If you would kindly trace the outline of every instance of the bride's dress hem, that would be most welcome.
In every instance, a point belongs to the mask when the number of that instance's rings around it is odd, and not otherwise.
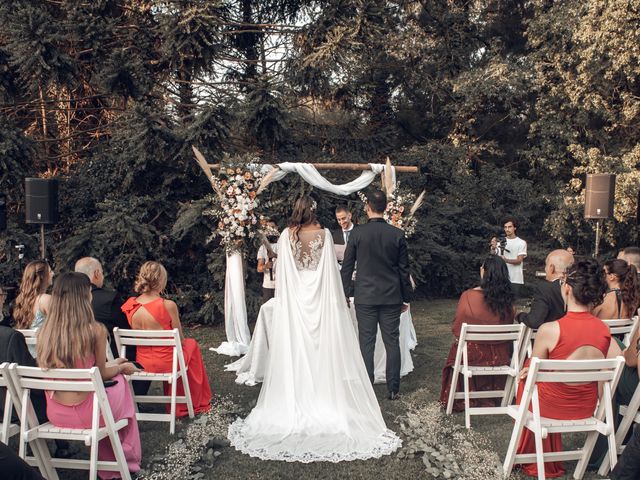
[[[293,453],[288,450],[277,451],[273,448],[253,448],[249,447],[250,439],[244,437],[243,428],[245,424],[244,420],[239,418],[229,426],[228,437],[231,445],[237,450],[250,456],[266,460],[307,463],[320,462],[327,462],[336,463],[344,461],[365,460],[390,455],[402,446],[402,440],[392,431],[388,429],[378,437],[375,447],[366,451],[334,452],[326,454],[321,454],[314,452],[307,452]],[[291,442],[292,436],[288,436],[287,441]],[[344,439],[344,434],[339,436]]]

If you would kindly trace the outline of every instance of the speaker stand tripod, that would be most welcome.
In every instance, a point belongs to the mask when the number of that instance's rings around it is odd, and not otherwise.
[[[597,258],[599,253],[600,235],[600,230],[601,220],[597,218],[596,223],[596,231],[595,244],[595,248],[593,256],[595,258]]]
[[[46,259],[45,238],[44,224],[40,224],[40,241],[41,259],[44,260]]]

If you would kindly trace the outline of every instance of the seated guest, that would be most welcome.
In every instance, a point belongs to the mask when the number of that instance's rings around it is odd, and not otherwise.
[[[104,284],[104,275],[101,263],[97,259],[90,257],[84,257],[77,261],[74,268],[75,272],[84,273],[89,278],[91,285],[92,298],[91,303],[96,321],[104,324],[111,339],[110,344],[113,355],[117,358],[119,354],[112,332],[115,327],[128,329],[129,325],[125,316],[121,310],[121,306],[124,302],[116,291],[103,288]],[[126,357],[129,360],[135,360],[135,347],[127,348]]]
[[[18,480],[44,480],[37,469],[29,465],[21,458],[7,445],[1,442],[0,443],[0,469],[5,479]]]
[[[533,347],[532,357],[555,360],[576,359],[591,360],[616,357],[620,352],[617,342],[612,342],[608,327],[599,319],[589,312],[602,301],[606,288],[603,270],[595,260],[579,261],[570,267],[562,282],[561,289],[562,295],[568,306],[566,315],[556,321],[545,323],[539,328]],[[569,420],[587,418],[593,415],[598,401],[598,385],[596,381],[583,384],[539,383],[538,390],[541,416],[554,419]],[[529,429],[524,429],[517,450],[518,454],[531,453],[535,452],[535,441],[533,433]],[[562,450],[561,433],[550,433],[543,441],[543,452],[554,452]],[[565,472],[562,461],[545,463],[545,474],[547,478],[563,476]],[[536,463],[522,465],[523,473],[534,477],[538,475]],[[520,375],[521,380],[517,400],[519,404],[528,370],[528,362]]]
[[[618,254],[617,258],[625,260],[628,263],[635,266],[636,271],[640,272],[640,247],[627,247],[621,250]]]
[[[42,326],[46,318],[48,311],[50,299],[50,295],[44,292],[51,286],[53,278],[53,272],[46,261],[42,260],[37,260],[29,263],[25,268],[22,278],[18,295],[16,301],[13,314],[16,328],[21,329],[27,329],[38,328]]]
[[[529,327],[537,330],[543,323],[550,322],[558,319],[565,314],[565,305],[561,293],[560,280],[569,266],[573,263],[574,259],[573,255],[566,250],[560,249],[551,251],[546,258],[545,265],[545,281],[539,283],[529,312],[521,312],[516,315],[516,319],[519,323],[523,323]]]
[[[634,424],[635,428],[631,437],[618,460],[617,464],[611,472],[610,480],[637,480],[640,476],[640,425]]]
[[[121,419],[127,419],[128,425],[118,431],[129,469],[133,473],[140,469],[141,455],[141,446],[134,404],[130,389],[123,375],[131,374],[138,370],[133,364],[121,359],[106,363],[106,349],[107,333],[104,325],[95,321],[91,305],[91,285],[86,275],[78,273],[64,273],[58,278],[53,287],[48,319],[38,333],[38,338],[47,340],[37,342],[37,355],[39,366],[43,368],[83,368],[98,367],[103,380],[113,379],[117,383],[105,389],[115,422]],[[48,419],[53,425],[63,428],[90,428],[92,424],[93,408],[93,392],[81,392],[53,391],[46,394]],[[115,461],[115,456],[108,437],[98,443],[98,460]],[[117,472],[100,470],[98,473],[101,478],[119,478]]]
[[[604,263],[604,270],[608,288],[602,304],[595,307],[592,313],[599,318],[604,319],[618,319],[629,318],[634,315],[640,302],[639,282],[638,281],[636,268],[632,265],[621,259],[613,259]]]
[[[499,256],[489,255],[480,268],[481,285],[463,292],[458,303],[452,328],[455,339],[452,345],[443,371],[440,400],[445,406],[448,400],[459,337],[463,323],[483,325],[513,324],[514,312],[513,306],[514,296],[506,263]],[[470,365],[507,365],[511,362],[512,348],[511,342],[481,343],[468,343],[468,356]],[[469,386],[472,391],[493,390],[504,390],[505,376],[477,376],[470,379]],[[498,406],[501,399],[471,399],[471,407]],[[464,410],[463,400],[455,400],[454,405],[455,412]],[[459,378],[458,390],[462,391],[462,378]]]
[[[122,308],[132,328],[143,330],[167,330],[178,328],[182,341],[182,347],[186,365],[188,369],[188,380],[195,413],[201,413],[210,410],[212,396],[207,375],[199,346],[194,339],[183,337],[177,305],[173,301],[165,299],[161,296],[167,286],[167,272],[161,263],[153,261],[148,261],[143,264],[136,279],[134,289],[140,296],[128,298]],[[138,346],[137,351],[137,362],[142,365],[145,371],[156,373],[162,373],[171,371],[173,358],[173,349],[169,347]],[[180,417],[188,415],[187,405],[179,402],[176,407],[176,416]],[[181,378],[178,384],[178,396],[184,395]],[[165,383],[165,394],[170,395],[170,385]]]

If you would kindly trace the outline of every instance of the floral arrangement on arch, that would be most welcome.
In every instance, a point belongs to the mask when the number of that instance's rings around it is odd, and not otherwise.
[[[401,187],[400,182],[394,182],[390,162],[387,158],[387,163],[385,167],[385,171],[382,175],[382,187],[386,194],[387,198],[387,205],[383,217],[386,222],[404,231],[406,237],[411,236],[415,231],[417,220],[415,213],[423,203],[426,193],[424,190],[418,197],[409,190]],[[362,192],[356,192],[365,206],[367,203],[367,196]]]
[[[260,203],[258,197],[268,183],[270,174],[263,175],[258,168],[251,167],[260,165],[257,157],[249,154],[233,157],[225,156],[218,174],[210,175],[210,181],[216,195],[210,195],[210,201],[215,206],[204,211],[203,215],[217,218],[217,230],[213,232],[212,237],[219,236],[227,252],[242,252],[247,246],[247,240],[255,237],[260,226],[260,215],[258,209]]]
[[[405,236],[409,237],[414,233],[417,222],[417,219],[414,214],[421,204],[425,194],[421,194],[419,198],[420,204],[416,198],[416,195],[405,189],[399,189],[399,183],[392,195],[387,197],[387,205],[383,217],[386,222],[404,231]],[[356,192],[365,206],[368,201],[366,195],[362,192]]]

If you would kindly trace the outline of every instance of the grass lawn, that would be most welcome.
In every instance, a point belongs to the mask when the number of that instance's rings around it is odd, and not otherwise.
[[[211,479],[333,479],[338,478],[371,479],[377,478],[396,479],[419,478],[429,479],[434,477],[427,473],[421,459],[412,457],[399,458],[397,454],[367,461],[304,464],[258,460],[238,452],[230,447],[220,450],[221,454],[211,468],[203,468],[200,478]],[[419,396],[420,402],[436,402],[439,397],[442,367],[452,340],[450,328],[456,304],[455,300],[416,301],[411,307],[419,344],[413,353],[415,371],[402,379],[401,392],[407,400]],[[224,326],[189,328],[186,333],[199,341],[207,367],[212,389],[216,398],[231,399],[237,406],[237,415],[245,416],[255,404],[260,390],[260,386],[249,387],[235,384],[235,373],[223,371],[224,365],[233,359],[208,351],[209,347],[216,347],[225,339]],[[180,438],[194,421],[187,420],[178,422],[176,437],[168,435],[168,425],[164,423],[140,423],[143,448],[143,467],[149,474],[153,463],[158,461],[167,450],[168,446]],[[487,448],[495,452],[500,462],[504,459],[513,424],[506,416],[479,416],[472,419],[473,429],[482,437]],[[386,386],[376,384],[375,388],[386,423],[394,431],[399,432],[398,418],[406,413],[407,403],[403,401],[390,402],[386,398]],[[453,422],[463,425],[465,416],[461,413],[453,415]],[[569,462],[567,478],[572,478],[574,462]],[[602,478],[588,471],[584,479]],[[569,438],[565,440],[568,447],[579,440]],[[85,478],[73,474],[60,478]],[[457,458],[457,462],[464,463],[466,458]],[[488,478],[485,476],[473,476],[468,478]],[[527,478],[517,475],[513,478]]]

